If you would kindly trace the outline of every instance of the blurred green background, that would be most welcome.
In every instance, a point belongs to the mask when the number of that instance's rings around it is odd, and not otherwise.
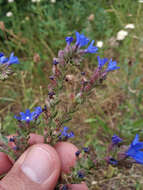
[[[12,67],[17,72],[8,80],[0,83],[0,122],[8,131],[13,132],[15,124],[13,115],[28,108],[32,108],[36,105],[43,105],[48,92],[48,85],[49,81],[48,77],[51,73],[52,62],[52,58],[57,56],[58,50],[65,48],[65,37],[70,35],[74,36],[75,31],[82,32],[91,39],[94,39],[99,48],[99,55],[116,60],[121,69],[110,74],[102,87],[97,89],[86,103],[69,124],[76,134],[76,140],[78,145],[87,145],[91,144],[96,147],[96,151],[104,156],[105,145],[110,142],[111,136],[115,133],[130,142],[136,133],[139,133],[143,141],[143,80],[142,76],[143,68],[143,24],[142,20],[143,16],[143,3],[136,0],[67,0],[41,0],[38,2],[33,2],[29,0],[14,0],[12,3],[7,0],[0,0],[0,50],[8,55],[13,51],[19,57],[21,64]],[[96,55],[87,56],[83,63],[83,68],[90,73],[97,66]],[[139,182],[135,183],[136,189],[140,189]],[[126,32],[126,36],[122,35]]]

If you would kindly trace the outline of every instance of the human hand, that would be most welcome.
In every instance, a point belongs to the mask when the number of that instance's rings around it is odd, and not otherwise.
[[[13,165],[9,158],[4,153],[0,153],[0,174],[2,174],[8,171],[9,171],[8,174],[1,180],[0,185],[0,189],[3,190],[53,190],[55,187],[61,172],[62,171],[66,172],[66,173],[70,171],[70,167],[74,165],[76,160],[75,153],[77,149],[73,144],[66,142],[61,142],[57,144],[56,144],[55,148],[54,148],[49,145],[41,143],[43,142],[43,141],[41,137],[33,134],[30,140],[30,144],[35,144],[27,149],[21,156]],[[73,185],[69,185],[70,189],[73,190],[88,190],[87,186],[84,184],[71,184]],[[11,169],[9,172],[10,167]]]

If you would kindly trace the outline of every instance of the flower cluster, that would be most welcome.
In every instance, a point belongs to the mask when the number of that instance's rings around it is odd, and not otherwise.
[[[4,53],[0,52],[0,64],[4,64],[8,66],[12,65],[13,64],[19,64],[20,63],[18,57],[14,56],[14,53],[11,53],[9,58],[5,57]]]
[[[75,44],[76,48],[80,49],[82,47],[87,45],[90,41],[86,36],[83,35],[85,34],[81,34],[78,32],[74,33],[76,34],[76,42]],[[89,46],[85,49],[84,50],[83,52],[86,53],[97,53],[98,49],[96,46],[93,46],[94,42],[94,40],[92,40]],[[70,45],[74,39],[72,38],[74,37],[69,36],[71,37],[66,37],[67,46],[68,45]]]
[[[112,138],[112,143],[113,144],[109,145],[107,157],[105,158],[108,163],[112,165],[114,165],[123,164],[125,160],[125,163],[129,163],[128,162],[133,164],[134,163],[143,164],[143,151],[141,151],[143,148],[143,142],[140,142],[139,140],[139,136],[137,133],[134,139],[130,145],[129,147],[123,145],[119,148],[119,152],[117,147],[116,151],[117,150],[117,157],[116,159],[109,155],[112,151],[114,151],[116,150],[114,149],[113,148],[121,142],[124,141],[121,138],[116,135],[113,135]],[[115,155],[115,151],[114,153],[114,157]],[[132,159],[127,159],[130,158]]]
[[[65,37],[66,45],[65,49],[58,52],[58,57],[53,58],[52,67],[52,73],[49,79],[47,98],[46,97],[45,104],[46,104],[43,109],[39,106],[34,108],[34,111],[30,111],[30,109],[26,109],[25,112],[20,112],[19,115],[15,115],[14,118],[18,120],[19,127],[16,132],[16,136],[12,137],[8,140],[10,144],[16,145],[12,149],[12,153],[15,160],[20,156],[20,154],[26,150],[28,146],[28,142],[30,139],[30,134],[38,132],[43,136],[44,143],[49,143],[52,145],[56,144],[58,141],[62,141],[67,140],[75,136],[73,132],[68,127],[63,125],[72,119],[73,115],[78,109],[79,107],[86,99],[85,97],[90,94],[91,90],[101,83],[100,81],[105,79],[109,72],[121,68],[117,64],[117,62],[110,59],[97,57],[98,65],[96,69],[92,73],[91,77],[87,78],[86,73],[80,69],[79,64],[85,55],[89,53],[89,54],[98,53],[98,48],[94,45],[95,41],[88,38],[83,34],[78,33],[80,32],[75,32],[76,40],[71,36]],[[71,176],[73,175],[73,179],[77,179],[80,183],[87,174],[87,170],[94,167],[94,160],[95,154],[91,153],[92,147],[82,147],[82,149],[77,151],[75,154],[78,162],[76,166],[75,171]],[[72,104],[66,109],[58,111],[59,108],[64,107],[63,104],[58,105],[62,102],[61,93],[66,87],[66,83],[71,81],[73,77],[69,73],[69,64],[70,66],[74,65],[81,74],[80,75],[79,84],[76,85],[76,89],[72,93],[70,97],[72,97]],[[18,58],[12,52],[9,58],[5,57],[4,53],[0,53],[0,67],[4,68],[3,73],[5,73],[5,70],[10,66],[14,64],[19,64]],[[112,138],[112,148],[118,148],[118,143],[122,142],[122,139],[115,134]],[[109,164],[116,165],[118,164],[118,160],[116,160],[110,156],[109,159]],[[133,144],[130,149],[125,153],[126,157],[130,157],[133,148]],[[68,185],[63,185],[62,188],[64,190],[68,189]],[[41,122],[42,129],[37,127]],[[33,2],[38,2],[41,0],[33,0]],[[138,156],[142,155],[141,154],[139,149]],[[42,113],[43,120],[41,116],[38,120],[38,118]],[[7,146],[9,149],[9,144]],[[104,66],[106,67],[104,70]]]
[[[132,158],[137,162],[135,163],[143,164],[143,151],[140,150],[143,149],[143,142],[140,142],[139,140],[139,136],[137,133],[134,139],[129,148],[125,153],[127,156]]]
[[[66,138],[66,139],[74,137],[74,133],[72,132],[68,132],[69,128],[65,126],[63,129],[64,130],[60,130],[61,134],[59,137],[59,139],[61,139]]]
[[[42,112],[42,108],[39,106],[34,108],[36,109],[32,112],[31,113],[29,109],[26,109],[25,114],[24,112],[20,112],[20,116],[13,116],[19,121],[24,121],[29,123],[29,122],[34,120],[37,119]]]
[[[15,54],[13,53],[11,53],[9,58],[5,57],[4,53],[2,52],[0,52],[0,80],[2,80],[7,79],[10,74],[12,74],[12,71],[10,66],[13,64],[18,64],[20,63],[17,57],[13,55]]]

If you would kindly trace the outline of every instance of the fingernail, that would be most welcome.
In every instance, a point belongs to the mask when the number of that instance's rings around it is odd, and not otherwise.
[[[21,168],[25,175],[29,178],[34,182],[41,184],[48,179],[49,176],[52,175],[55,169],[53,165],[53,162],[49,152],[45,150],[44,149],[39,147],[36,147],[32,149],[31,150],[27,155],[21,167]]]

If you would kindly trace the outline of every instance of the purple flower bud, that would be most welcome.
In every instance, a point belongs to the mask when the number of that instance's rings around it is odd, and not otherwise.
[[[66,185],[62,185],[64,186],[60,189],[63,190],[68,190],[68,186]]]
[[[59,64],[59,62],[55,60],[53,60],[53,65],[55,65]]]
[[[75,152],[76,157],[80,157],[79,156],[81,152],[79,149],[77,152]]]
[[[83,149],[85,153],[89,153],[90,150],[89,147],[83,147]]]
[[[85,176],[83,172],[82,171],[78,171],[77,174],[79,178],[84,178]]]
[[[114,134],[112,137],[112,144],[115,145],[123,141],[121,138]]]
[[[54,76],[50,76],[49,79],[54,80]]]
[[[65,40],[66,38],[66,42],[69,46],[71,44],[74,39],[72,38],[74,37],[69,36],[71,37],[66,37]]]
[[[9,141],[10,142],[15,142],[15,139],[14,138],[10,138]]]

